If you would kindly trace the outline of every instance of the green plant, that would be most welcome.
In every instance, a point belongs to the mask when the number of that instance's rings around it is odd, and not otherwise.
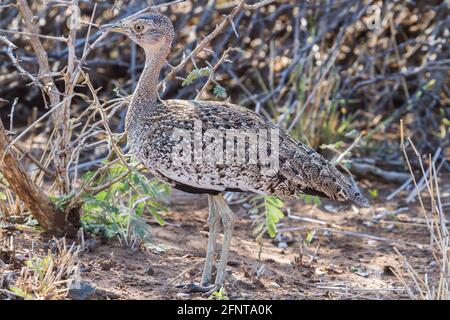
[[[185,79],[183,80],[182,85],[182,86],[186,86],[189,85],[195,80],[199,78],[204,76],[208,76],[211,72],[211,68],[207,67],[205,67],[203,68],[197,69],[197,68],[191,71]]]
[[[143,174],[132,168],[131,173],[123,179],[113,184],[108,188],[94,195],[86,194],[82,197],[84,201],[83,210],[82,223],[84,228],[93,233],[100,233],[109,239],[114,237],[118,238],[120,242],[129,247],[135,247],[138,243],[147,242],[150,238],[149,227],[143,218],[145,213],[149,213],[160,225],[164,225],[164,221],[161,215],[166,209],[160,202],[161,198],[167,196],[170,192],[170,188],[159,181],[155,179],[149,181]],[[125,172],[127,168],[119,164],[112,166],[106,174],[98,181],[99,185],[103,181],[111,181]],[[89,171],[84,177],[85,180],[89,179],[92,175]]]
[[[314,238],[316,232],[313,230],[314,231],[310,231],[307,233],[304,241],[305,245],[309,246],[313,242]]]
[[[79,273],[79,262],[78,258],[79,248],[74,245],[68,248],[64,239],[60,240],[54,240],[55,248],[54,253],[50,250],[44,255],[40,255],[34,252],[31,253],[31,257],[27,260],[18,277],[14,279],[14,283],[8,289],[11,293],[25,300],[38,299],[48,300],[63,299],[66,295],[70,286],[76,278]]]
[[[297,195],[297,197],[299,200],[303,200],[305,203],[306,204],[312,204],[312,203],[318,206],[321,205],[321,201],[319,197],[318,196],[314,196],[305,194],[301,194]]]
[[[297,107],[292,115],[284,116],[292,135],[296,138],[305,142],[314,148],[321,146],[333,145],[336,148],[342,144],[342,140],[346,137],[346,133],[351,130],[351,126],[354,116],[349,114],[347,105],[356,101],[351,100],[337,99],[340,88],[340,78],[336,70],[331,70],[327,77],[317,84],[316,77],[317,69],[302,65],[299,65],[293,74],[292,86],[295,88],[296,93]],[[310,60],[307,64],[314,64]],[[316,89],[315,93],[311,92]]]
[[[277,229],[276,225],[280,219],[284,218],[284,213],[280,210],[284,207],[284,203],[278,198],[271,196],[263,195],[259,195],[252,198],[250,202],[253,206],[253,211],[259,214],[259,217],[256,221],[256,226],[253,231],[253,233],[257,239],[261,238],[268,231],[269,236],[273,238],[277,233]]]
[[[213,94],[217,97],[224,99],[227,98],[227,93],[225,88],[218,84],[217,83],[213,90]]]
[[[213,292],[208,299],[209,300],[229,300],[229,297],[226,295],[223,287],[221,287],[219,291]]]
[[[377,198],[379,193],[378,194],[378,189],[369,189],[370,196],[373,198]]]

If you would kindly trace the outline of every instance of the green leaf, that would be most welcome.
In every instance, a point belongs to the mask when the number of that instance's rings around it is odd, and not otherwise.
[[[311,244],[313,240],[315,235],[315,231],[309,231],[306,236],[305,240],[304,241],[306,245],[310,245]]]
[[[284,205],[284,204],[281,200],[277,198],[272,196],[268,196],[267,198],[266,196],[266,201],[272,205],[278,208],[282,208]]]
[[[205,67],[200,69],[195,69],[190,72],[187,77],[183,80],[182,85],[182,86],[186,86],[191,84],[192,82],[198,78],[203,76],[207,76],[210,74],[211,70],[209,67]]]
[[[33,295],[15,286],[13,286],[9,288],[9,290],[18,296],[21,297],[26,300],[33,300]]]
[[[160,226],[164,226],[165,225],[165,221],[162,218],[160,214],[156,211],[152,213],[153,216]]]
[[[273,206],[267,206],[267,210],[266,213],[271,220],[275,223],[279,223],[277,222],[284,217],[284,215],[282,211],[278,208]]]
[[[369,189],[369,192],[372,198],[377,198],[378,196],[378,189]]]
[[[270,220],[266,220],[266,224],[267,230],[269,234],[269,236],[273,238],[275,237],[277,233],[277,229],[275,223],[272,223],[274,222]]]
[[[318,206],[322,205],[321,204],[321,201],[319,197],[317,196],[315,196],[312,198],[315,205],[316,204]]]
[[[219,85],[216,85],[213,90],[213,94],[217,97],[225,99],[226,97],[227,99],[227,93],[225,88]]]

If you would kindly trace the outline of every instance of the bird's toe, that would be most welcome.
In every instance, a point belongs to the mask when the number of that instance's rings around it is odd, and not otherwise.
[[[185,285],[185,287],[189,292],[193,293],[198,292],[207,293],[212,290],[215,289],[216,285],[205,285],[193,283],[188,283],[190,284]]]

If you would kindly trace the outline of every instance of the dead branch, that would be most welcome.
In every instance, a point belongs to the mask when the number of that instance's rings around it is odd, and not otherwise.
[[[75,235],[79,227],[79,217],[76,213],[76,211],[72,211],[68,214],[54,204],[43,194],[41,189],[35,184],[31,180],[20,164],[8,148],[9,143],[3,125],[0,120],[0,170],[7,181],[11,190],[22,200],[25,206],[31,213],[45,230],[54,233],[65,233],[72,236]]]
[[[368,178],[368,176],[373,176],[380,179],[384,181],[391,182],[402,183],[406,181],[410,178],[409,174],[401,172],[387,171],[370,164],[366,164],[353,161],[354,162],[350,162],[350,166],[349,170],[353,173],[361,177]]]

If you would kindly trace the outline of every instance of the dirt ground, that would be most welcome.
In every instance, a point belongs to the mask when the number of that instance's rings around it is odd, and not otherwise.
[[[276,239],[263,238],[262,246],[254,240],[252,222],[243,206],[234,206],[237,217],[228,267],[231,274],[226,285],[226,295],[232,299],[400,299],[408,297],[401,282],[394,274],[406,276],[401,257],[394,250],[395,246],[421,274],[437,272],[437,268],[429,248],[430,237],[425,224],[425,219],[417,204],[407,204],[402,201],[406,196],[400,193],[391,203],[383,200],[396,187],[392,185],[377,185],[379,193],[372,208],[362,209],[325,200],[318,206],[295,202],[288,203],[290,217],[283,220],[279,228],[282,236]],[[81,255],[81,278],[97,290],[92,299],[206,299],[199,293],[191,294],[182,286],[187,283],[199,281],[205,254],[207,235],[206,219],[208,214],[206,196],[192,195],[174,191],[169,210],[165,215],[166,226],[160,227],[149,218],[154,242],[160,250],[153,248],[131,251],[115,243],[97,243]],[[16,247],[40,247],[46,240],[35,233],[10,228],[2,230],[3,236],[14,235]],[[440,184],[445,203],[450,199],[450,179],[446,179]],[[308,233],[314,235],[310,244],[304,243]],[[366,190],[374,188],[361,182],[361,187]]]

